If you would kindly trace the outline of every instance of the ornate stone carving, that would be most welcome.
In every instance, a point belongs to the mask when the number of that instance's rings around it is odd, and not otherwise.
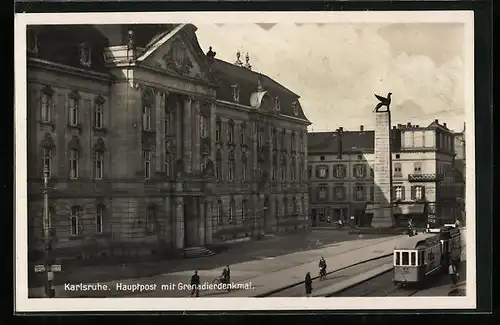
[[[175,41],[172,45],[168,52],[163,58],[164,61],[167,68],[176,72],[182,75],[189,74],[193,67],[193,63],[189,57],[187,47],[180,41]]]

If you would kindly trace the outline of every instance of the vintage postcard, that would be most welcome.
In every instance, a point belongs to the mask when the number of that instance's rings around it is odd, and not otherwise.
[[[473,12],[412,12],[267,12],[19,14],[15,18],[16,266],[15,299],[17,312],[75,311],[304,310],[443,309],[472,309],[476,307]]]

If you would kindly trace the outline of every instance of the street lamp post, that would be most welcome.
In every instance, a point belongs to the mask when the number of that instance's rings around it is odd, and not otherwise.
[[[48,166],[44,166],[43,177],[44,184],[43,189],[44,203],[43,218],[43,222],[45,254],[45,258],[44,262],[46,279],[45,292],[46,297],[50,298],[54,296],[54,293],[52,289],[52,284],[53,274],[51,268],[51,264],[52,264],[50,260],[52,247],[51,229],[50,228],[51,223],[49,211],[48,198],[48,187],[49,173]]]

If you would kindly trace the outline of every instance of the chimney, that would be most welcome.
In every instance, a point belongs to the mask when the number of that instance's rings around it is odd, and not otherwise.
[[[364,130],[364,126],[362,125],[360,125],[360,131],[363,132]]]
[[[419,125],[415,125],[416,128],[419,128]]]
[[[443,123],[443,125],[446,129],[447,128],[447,124],[445,123]]]
[[[437,119],[436,118],[434,122],[437,124],[439,124],[439,120]]]
[[[339,127],[337,131],[338,131],[337,143],[338,149],[338,155],[337,155],[339,159],[342,159],[343,147],[343,142],[342,137],[343,127]]]
[[[400,129],[402,129],[402,124],[397,124],[397,128]]]
[[[393,130],[396,130],[397,128],[397,126],[393,126]]]
[[[412,127],[410,126],[412,126],[410,122],[407,122],[407,127],[410,128]]]
[[[339,127],[338,130],[339,133],[342,133],[343,131],[343,127]]]

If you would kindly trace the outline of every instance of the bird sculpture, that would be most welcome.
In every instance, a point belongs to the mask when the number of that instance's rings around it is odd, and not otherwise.
[[[389,111],[389,109],[391,102],[391,97],[392,93],[390,91],[385,99],[384,97],[383,97],[376,94],[375,95],[376,98],[380,101],[376,106],[374,110],[374,112],[379,112],[379,109],[384,106],[386,106],[387,110],[385,111]]]

